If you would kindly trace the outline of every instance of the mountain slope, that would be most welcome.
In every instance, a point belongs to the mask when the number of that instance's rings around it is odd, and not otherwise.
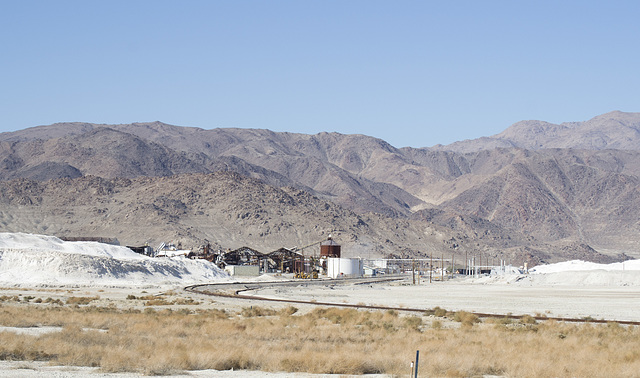
[[[533,150],[555,148],[561,148],[599,150],[609,149],[626,150],[640,150],[640,113],[629,113],[614,111],[593,118],[584,122],[571,122],[556,124],[534,120],[517,122],[504,131],[494,136],[456,142],[446,146],[438,145],[430,148],[434,150],[454,151],[464,153],[497,148],[520,148]]]
[[[134,179],[106,179],[90,176],[73,179],[61,179],[39,182],[22,179],[0,182],[0,225],[5,232],[26,232],[64,236],[117,236],[121,243],[140,245],[147,242],[154,246],[163,241],[181,243],[184,247],[195,248],[209,241],[216,249],[237,248],[247,245],[267,253],[278,248],[306,245],[325,238],[331,233],[344,247],[345,254],[376,257],[389,255],[417,256],[428,252],[447,251],[451,248],[445,241],[457,235],[440,227],[409,220],[389,218],[374,214],[360,215],[295,188],[275,188],[262,182],[229,172],[219,172],[211,174],[189,174],[167,177],[142,177]]]
[[[43,179],[42,175],[33,175],[31,169],[45,162],[60,164],[66,169],[86,175],[95,175],[108,178],[119,177],[158,176],[186,173],[209,173],[221,168],[242,173],[275,185],[290,185],[310,190],[314,193],[360,212],[372,211],[390,215],[408,215],[412,207],[419,205],[423,202],[401,188],[349,172],[332,162],[345,160],[340,146],[329,148],[333,143],[340,144],[352,137],[325,133],[315,136],[246,129],[222,129],[206,130],[173,126],[156,122],[125,125],[58,124],[0,135],[0,180],[22,177]],[[370,137],[356,136],[348,151],[356,151],[360,140],[374,140]],[[369,152],[349,153],[355,160]],[[380,140],[374,141],[388,149],[393,148]],[[69,174],[61,177],[78,177]],[[56,178],[52,175],[43,178]]]
[[[381,140],[363,135],[278,133],[256,129],[219,129],[207,130],[174,126],[159,122],[116,125],[98,125],[82,123],[58,124],[0,134],[0,179],[28,178],[41,180],[92,175],[107,179],[170,176],[194,173],[235,172],[275,187],[294,187],[363,216],[375,212],[394,222],[406,220],[428,227],[441,227],[449,249],[467,248],[476,242],[481,250],[516,248],[520,253],[551,257],[581,251],[589,255],[592,247],[614,254],[621,252],[634,253],[640,248],[638,214],[640,210],[640,194],[637,189],[640,178],[640,151],[632,148],[640,139],[635,133],[640,113],[612,112],[581,123],[556,125],[535,121],[520,122],[497,136],[459,143],[467,152],[448,151],[435,148],[396,148]],[[175,201],[151,203],[159,210],[182,208]],[[606,139],[606,146],[627,146],[625,150],[597,149],[599,139]],[[540,148],[554,144],[591,146],[587,149],[563,148]],[[14,201],[30,203],[36,199],[15,193]],[[358,230],[368,238],[376,233],[375,228]],[[148,189],[153,197],[161,189]],[[405,243],[412,246],[415,238],[411,237]],[[255,224],[261,222],[261,218],[251,218]],[[191,228],[204,232],[195,223]],[[502,144],[509,148],[491,148]],[[252,203],[244,205],[251,210]]]

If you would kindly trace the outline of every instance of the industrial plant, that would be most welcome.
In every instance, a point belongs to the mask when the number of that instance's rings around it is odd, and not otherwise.
[[[258,276],[262,274],[288,274],[297,279],[308,279],[329,278],[333,279],[346,278],[371,277],[382,275],[413,274],[415,283],[421,279],[442,280],[459,275],[503,274],[508,271],[522,272],[521,268],[510,267],[504,259],[497,262],[466,256],[463,264],[457,264],[453,254],[449,259],[444,256],[415,259],[392,258],[384,259],[346,258],[342,256],[342,247],[330,234],[327,238],[301,247],[282,248],[265,253],[251,247],[245,246],[232,250],[213,250],[209,243],[194,250],[184,249],[171,243],[162,243],[155,249],[147,245],[139,247],[128,246],[134,252],[157,258],[182,256],[191,259],[202,259],[213,263],[233,276]]]

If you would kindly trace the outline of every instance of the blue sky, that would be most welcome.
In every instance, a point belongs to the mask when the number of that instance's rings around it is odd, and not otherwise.
[[[129,123],[157,120],[181,126],[258,128],[314,134],[323,131],[366,134],[383,139],[397,147],[423,147],[496,134],[519,120],[538,119],[551,122],[582,121],[612,110],[640,112],[640,1],[378,1],[374,0],[268,1],[158,1],[63,1],[0,1],[0,132],[59,122]]]

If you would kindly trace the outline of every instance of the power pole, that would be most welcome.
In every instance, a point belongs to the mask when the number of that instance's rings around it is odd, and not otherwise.
[[[415,276],[415,258],[412,262],[412,275],[413,285],[417,284],[416,283]]]
[[[429,283],[432,283],[432,279],[433,263],[432,252],[430,255],[429,278]]]

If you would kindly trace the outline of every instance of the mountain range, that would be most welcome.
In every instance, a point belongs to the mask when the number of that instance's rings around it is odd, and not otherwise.
[[[541,121],[521,121],[494,136],[425,148],[397,148],[382,140],[364,135],[279,133],[260,129],[213,129],[173,126],[158,122],[109,125],[82,123],[61,123],[0,134],[0,224],[4,230],[73,235],[98,235],[116,237],[128,244],[174,240],[193,246],[207,241],[221,248],[235,248],[246,245],[265,250],[308,244],[331,233],[339,236],[348,254],[380,256],[423,256],[434,253],[505,255],[533,264],[575,258],[606,262],[638,255],[639,244],[640,114],[615,111],[584,122],[553,124]]]

